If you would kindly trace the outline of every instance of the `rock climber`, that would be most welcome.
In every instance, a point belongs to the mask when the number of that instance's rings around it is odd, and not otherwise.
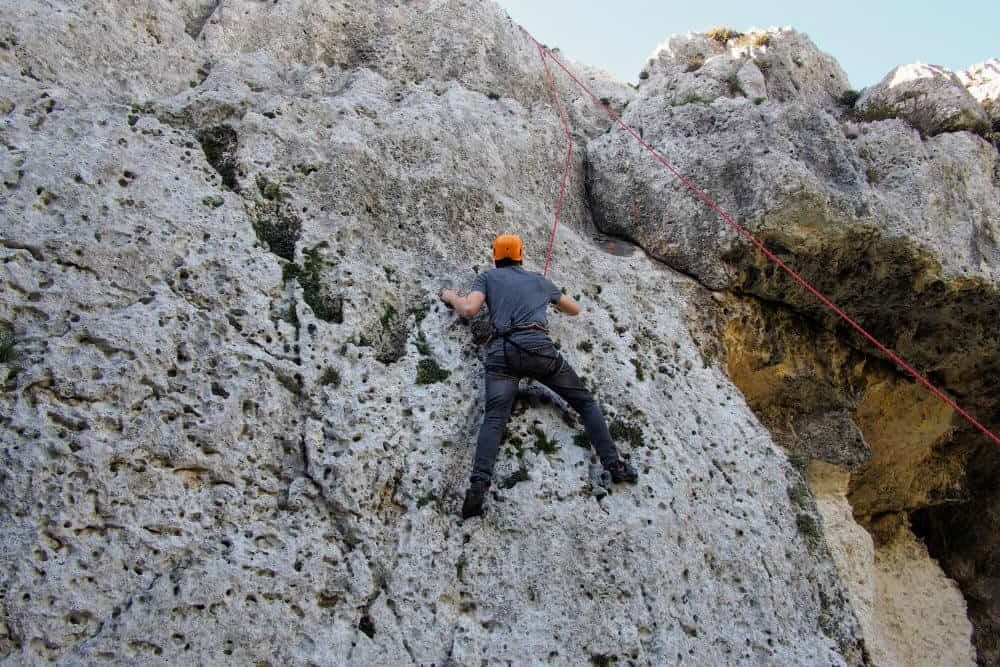
[[[581,416],[587,434],[614,483],[637,482],[638,474],[629,463],[621,458],[599,407],[570,364],[559,354],[547,332],[547,305],[552,304],[561,312],[575,317],[580,311],[580,305],[541,274],[523,269],[523,242],[517,235],[505,234],[494,239],[492,249],[495,268],[477,274],[468,294],[464,296],[454,289],[443,289],[438,296],[462,317],[472,318],[485,302],[488,306],[492,335],[485,350],[486,385],[485,416],[478,436],[470,483],[462,509],[463,519],[481,515],[486,494],[489,489],[502,435],[510,414],[520,378],[530,377],[547,386],[568,402]]]

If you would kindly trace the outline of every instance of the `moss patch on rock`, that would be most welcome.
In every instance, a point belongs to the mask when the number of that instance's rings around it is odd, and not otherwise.
[[[634,448],[638,448],[645,447],[646,445],[641,427],[634,423],[626,421],[620,418],[614,418],[609,425],[609,430],[612,437],[615,441],[622,442],[627,442]]]
[[[376,360],[386,364],[393,363],[406,355],[406,342],[409,336],[409,319],[405,313],[401,313],[392,303],[386,303],[379,318],[377,327],[375,327],[374,345],[376,349]]]
[[[249,212],[253,228],[258,238],[272,253],[289,261],[294,261],[296,245],[301,235],[301,221],[287,202],[279,186],[261,175],[257,177],[257,187],[262,197],[251,207]]]
[[[536,450],[548,455],[555,455],[561,448],[560,444],[553,438],[549,438],[539,426],[535,425],[532,429],[532,433],[535,437],[535,446]]]
[[[341,383],[341,378],[339,372],[335,369],[328,366],[324,370],[319,379],[319,384],[323,386],[331,385],[335,388],[339,387]]]
[[[450,376],[450,371],[441,368],[433,358],[423,358],[418,363],[415,384],[431,384],[443,381]]]
[[[326,244],[322,243],[303,252],[305,262],[300,269],[289,269],[288,275],[295,275],[303,289],[303,297],[318,319],[338,324],[343,323],[343,311],[344,301],[342,295],[332,295],[328,293],[323,283],[326,268],[321,251]]]

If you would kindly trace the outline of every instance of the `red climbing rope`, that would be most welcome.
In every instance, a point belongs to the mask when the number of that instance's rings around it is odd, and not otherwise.
[[[538,52],[546,73],[547,81],[552,94],[567,141],[567,152],[565,160],[562,181],[555,209],[553,225],[550,236],[543,273],[546,277],[553,250],[555,237],[562,208],[572,159],[573,149],[572,136],[553,80],[551,71],[546,60],[546,50],[541,44],[535,41]]]
[[[537,47],[545,67],[549,85],[552,90],[570,146],[566,166],[568,170],[572,149],[572,142],[546,59],[551,59],[585,92],[624,130],[673,174],[695,195],[720,216],[739,234],[798,283],[896,364],[919,382],[993,442],[1000,445],[1000,438],[984,426],[888,347],[882,343],[767,248],[748,230],[727,213],[704,192],[682,175],[680,171],[649,144],[558,59],[521,26],[521,29]],[[563,184],[556,207],[556,218],[549,246],[550,256],[562,203],[567,175],[564,171]],[[547,271],[549,260],[547,256],[545,267]]]

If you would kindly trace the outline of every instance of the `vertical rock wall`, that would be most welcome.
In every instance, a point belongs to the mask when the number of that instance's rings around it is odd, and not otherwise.
[[[2,513],[0,658],[6,663],[515,664],[863,664],[861,633],[799,477],[713,357],[702,355],[689,330],[701,320],[702,287],[642,255],[605,254],[594,241],[581,160],[576,161],[551,276],[587,309],[576,321],[553,317],[553,335],[595,392],[642,478],[639,485],[602,494],[589,475],[593,458],[578,426],[554,405],[521,403],[509,426],[486,519],[461,523],[456,515],[481,411],[482,371],[467,326],[435,301],[444,280],[466,285],[486,265],[489,240],[498,231],[517,231],[527,239],[529,266],[539,266],[562,167],[564,139],[531,44],[491,3],[120,2],[7,3],[2,9],[0,194],[4,387],[0,397],[0,498]],[[578,133],[594,133],[598,121],[561,81]]]

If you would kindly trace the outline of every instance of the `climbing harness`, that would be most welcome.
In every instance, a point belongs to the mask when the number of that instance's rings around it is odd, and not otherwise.
[[[522,353],[541,358],[556,360],[561,357],[557,354],[553,356],[529,349],[517,343],[513,338],[516,334],[534,330],[541,331],[547,335],[549,331],[545,325],[539,322],[525,322],[515,324],[510,321],[504,329],[494,329],[490,337],[483,346],[487,348],[492,341],[498,339],[503,341],[503,350],[505,367],[509,369],[511,365],[508,354],[508,346],[512,346]],[[533,312],[538,308],[548,304],[549,300],[547,299],[528,311]],[[497,370],[488,368],[486,370]]]
[[[511,367],[508,351],[508,346],[516,348],[522,355],[526,354],[537,358],[548,359],[552,361],[559,361],[563,359],[558,353],[552,355],[525,347],[516,342],[513,335],[532,329],[538,329],[547,333],[547,329],[539,325],[534,327],[530,326],[516,328],[495,336],[503,341],[504,367],[504,375]],[[486,366],[487,371],[498,372],[502,369]]]
[[[598,105],[604,110],[609,117],[677,178],[691,192],[724,220],[741,236],[780,268],[789,276],[885,355],[900,368],[915,379],[994,443],[1000,445],[1000,438],[978,421],[942,390],[938,388],[887,346],[882,343],[770,250],[747,229],[733,218],[703,191],[690,181],[671,163],[642,138],[638,132],[622,120],[605,102],[523,27],[519,26],[521,30],[536,47],[545,70],[547,82],[555,102],[568,144],[561,189],[557,200],[554,220],[545,267],[547,273],[564,196],[572,152],[572,139],[548,64],[549,58]]]

